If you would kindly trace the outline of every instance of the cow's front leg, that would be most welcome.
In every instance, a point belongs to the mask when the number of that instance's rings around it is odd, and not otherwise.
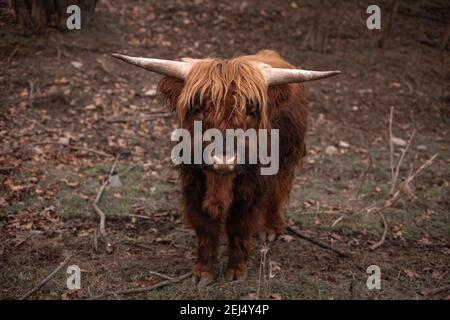
[[[197,256],[196,261],[193,267],[193,282],[199,287],[203,287],[211,283],[214,279],[214,264],[217,254],[220,232],[220,224],[218,220],[214,220],[204,215],[193,224],[197,238]]]
[[[247,206],[237,206],[232,209],[228,217],[226,227],[228,239],[228,257],[229,255],[228,265],[226,273],[226,279],[230,281],[235,280],[243,280],[247,278],[248,260],[251,248],[251,236],[257,226],[258,215],[257,215],[256,210],[252,209]]]

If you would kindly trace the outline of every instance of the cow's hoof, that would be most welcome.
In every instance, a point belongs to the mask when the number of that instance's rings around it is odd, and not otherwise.
[[[201,272],[197,274],[195,274],[193,275],[192,280],[192,284],[198,288],[200,289],[205,287],[213,282],[214,278],[213,274],[208,272]]]
[[[247,268],[248,267],[244,266],[239,268],[230,267],[227,269],[225,277],[227,278],[225,279],[229,281],[240,280],[245,280],[247,277]]]
[[[263,231],[259,232],[259,237],[261,241],[266,242],[264,241],[272,242],[276,240],[278,235],[276,235],[278,234],[274,231],[265,232],[267,231]]]

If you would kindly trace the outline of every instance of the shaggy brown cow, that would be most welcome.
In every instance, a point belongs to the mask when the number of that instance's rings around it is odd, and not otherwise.
[[[230,280],[246,278],[247,272],[247,263],[250,251],[252,234],[256,231],[261,231],[264,239],[271,241],[284,230],[283,206],[291,190],[296,167],[306,153],[305,140],[307,124],[307,105],[302,82],[324,78],[340,73],[336,71],[321,72],[296,69],[273,51],[263,50],[254,55],[244,56],[226,60],[216,59],[184,59],[183,62],[131,57],[115,54],[116,58],[167,76],[159,82],[159,90],[167,103],[176,114],[181,127],[193,131],[194,121],[202,121],[204,130],[215,127],[220,130],[242,128],[262,128],[279,129],[279,172],[274,175],[261,175],[257,165],[246,164],[238,166],[235,161],[218,163],[214,166],[187,164],[179,165],[183,191],[185,219],[194,228],[198,240],[197,258],[193,268],[194,280],[201,287],[213,281],[213,267],[223,226],[228,237],[228,253],[229,257],[226,278]]]

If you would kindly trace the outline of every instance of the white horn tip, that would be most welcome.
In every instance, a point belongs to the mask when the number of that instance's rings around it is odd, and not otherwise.
[[[333,76],[340,74],[341,74],[341,71],[337,70],[333,71],[321,71],[320,74],[321,72],[321,77],[319,77],[319,79],[321,78],[325,78]]]
[[[122,54],[116,53],[112,53],[112,56],[115,58],[122,60],[125,60],[129,57],[127,56]]]

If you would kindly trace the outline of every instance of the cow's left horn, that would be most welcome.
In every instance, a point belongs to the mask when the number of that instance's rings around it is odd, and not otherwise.
[[[126,62],[143,68],[156,73],[184,80],[189,72],[191,68],[191,63],[177,61],[157,59],[137,57],[133,57],[115,53],[111,55],[116,58]]]
[[[298,69],[268,68],[263,66],[263,72],[266,78],[268,86],[288,84],[289,83],[296,83],[317,80],[327,78],[342,73],[339,71],[314,71]]]

